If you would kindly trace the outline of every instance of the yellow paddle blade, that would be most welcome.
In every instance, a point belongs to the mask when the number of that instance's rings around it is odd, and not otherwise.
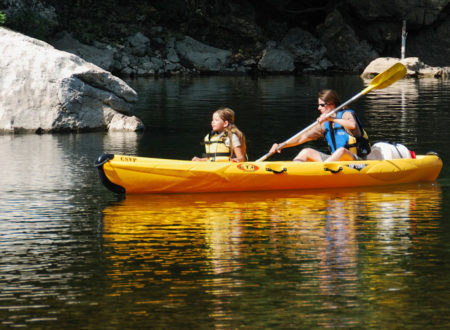
[[[374,77],[367,88],[362,91],[361,94],[367,94],[370,90],[375,89],[382,89],[387,87],[404,77],[407,71],[406,67],[402,64],[398,62],[392,66],[388,69]]]

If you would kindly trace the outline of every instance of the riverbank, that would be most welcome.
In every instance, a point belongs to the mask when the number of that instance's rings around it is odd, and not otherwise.
[[[290,1],[275,3],[268,1],[217,1],[213,4],[200,2],[173,2],[155,1],[149,4],[131,1],[126,4],[113,0],[104,3],[76,2],[69,5],[56,1],[48,1],[44,4],[37,1],[31,6],[23,1],[16,0],[0,6],[7,15],[9,26],[24,33],[49,42],[57,48],[71,52],[119,76],[162,76],[182,74],[291,74],[347,72],[360,74],[371,61],[380,57],[400,57],[402,24],[407,23],[406,57],[417,57],[429,67],[447,67],[450,53],[449,18],[450,7],[447,1],[433,1],[426,6],[406,0],[393,2],[388,0],[360,2],[356,1],[318,1],[313,6]],[[34,19],[21,20],[25,12]]]

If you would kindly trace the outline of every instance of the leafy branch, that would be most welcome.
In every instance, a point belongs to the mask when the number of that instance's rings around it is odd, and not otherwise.
[[[6,16],[1,10],[0,12],[0,25],[5,23],[6,21]]]

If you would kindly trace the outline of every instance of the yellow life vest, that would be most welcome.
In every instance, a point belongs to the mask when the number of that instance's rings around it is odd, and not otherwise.
[[[211,161],[230,161],[231,155],[231,151],[229,146],[230,144],[230,140],[228,137],[226,132],[218,133],[213,131],[205,136],[204,140],[205,148],[205,152],[206,150],[205,156]]]

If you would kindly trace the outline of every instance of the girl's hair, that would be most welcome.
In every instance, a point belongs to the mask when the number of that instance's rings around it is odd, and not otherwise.
[[[341,102],[337,94],[334,90],[328,89],[323,89],[325,90],[321,90],[318,94],[318,98],[322,100],[327,104],[334,104],[335,108],[336,107],[340,106]]]
[[[246,155],[246,140],[245,136],[238,128],[235,124],[234,122],[235,118],[235,114],[233,110],[229,108],[225,107],[222,107],[218,109],[213,113],[220,115],[218,116],[224,121],[228,121],[228,125],[225,129],[225,131],[229,137],[230,143],[230,148],[233,154],[232,135],[232,134],[236,134],[240,141],[243,154]]]

